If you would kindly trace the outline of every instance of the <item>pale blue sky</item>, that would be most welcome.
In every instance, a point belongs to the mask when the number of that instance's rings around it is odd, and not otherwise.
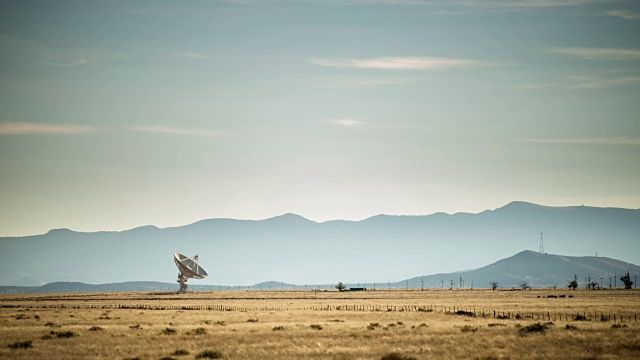
[[[427,214],[435,212],[480,212],[518,199],[548,205],[586,205],[640,208],[640,8],[635,1],[423,1],[419,0],[241,1],[3,1],[0,6],[0,236],[36,234],[63,227],[81,231],[120,230],[143,225],[177,226],[212,217],[260,219],[291,212],[319,221],[339,218],[357,220],[378,214]]]

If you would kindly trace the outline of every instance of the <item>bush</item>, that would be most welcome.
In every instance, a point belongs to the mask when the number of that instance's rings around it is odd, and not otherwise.
[[[490,327],[504,327],[508,326],[506,324],[496,323],[491,323],[487,325]]]
[[[27,316],[23,314],[20,314],[16,316],[15,319],[18,320],[29,319],[29,316]]]
[[[172,355],[179,356],[189,355],[190,353],[190,352],[184,349],[176,349]]]
[[[172,335],[177,334],[177,330],[168,327],[163,330],[162,331],[161,333],[165,335]]]
[[[523,333],[537,333],[535,332],[543,333],[548,329],[548,325],[547,324],[543,324],[538,322],[533,324],[522,327],[519,331]]]
[[[213,324],[215,325],[222,326],[226,326],[226,325],[225,321],[217,321]]]
[[[55,323],[51,322],[48,322],[43,325],[46,327],[56,327],[57,325]]]
[[[276,326],[271,330],[276,331],[283,331],[286,329],[282,326]]]
[[[311,327],[309,328],[316,330],[321,330],[323,329],[321,325],[317,324],[313,324],[309,326]]]
[[[461,328],[462,333],[463,332],[475,332],[479,329],[477,327],[473,327],[468,325],[466,325]]]
[[[610,326],[612,327],[610,328],[614,328],[618,329],[621,328],[625,328],[628,326],[625,324],[614,324]]]
[[[415,357],[407,356],[397,352],[391,352],[381,357],[381,360],[416,360],[416,358]]]
[[[89,328],[89,331],[103,331],[104,329],[98,326],[91,326],[93,327]]]
[[[585,316],[577,314],[574,318],[573,320],[576,321],[587,321],[587,318]]]
[[[134,325],[128,327],[131,329],[142,329],[140,325],[138,324]]]
[[[577,326],[568,324],[565,327],[565,329],[570,330],[577,330]]]
[[[31,348],[33,347],[31,339],[26,341],[16,342],[16,343],[8,345],[7,347],[11,349],[26,349]]]
[[[248,319],[247,322],[254,323],[259,322],[259,320],[257,319]]]
[[[461,315],[466,316],[475,317],[475,314],[472,312],[470,312],[462,310],[459,310],[454,313],[457,315]]]
[[[206,334],[206,329],[201,327],[193,330],[191,334],[198,335],[202,335]]]
[[[176,358],[170,357],[164,357],[159,360],[177,360]]]
[[[206,358],[213,359],[219,359],[223,358],[223,356],[222,352],[215,350],[205,350],[197,355],[196,354],[196,359]]]

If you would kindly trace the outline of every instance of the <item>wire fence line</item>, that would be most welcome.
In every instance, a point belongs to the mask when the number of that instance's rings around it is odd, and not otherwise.
[[[0,308],[56,309],[103,309],[107,310],[118,309],[124,310],[193,311],[261,312],[266,311],[334,311],[357,312],[409,312],[440,313],[452,315],[509,320],[567,321],[631,322],[637,322],[638,314],[630,313],[619,313],[590,311],[576,312],[522,312],[504,311],[436,305],[391,305],[387,304],[375,305],[370,304],[324,305],[319,305],[304,307],[274,307],[266,306],[250,307],[213,304],[181,305],[169,305],[147,304],[31,304],[27,305],[11,304],[2,304]]]

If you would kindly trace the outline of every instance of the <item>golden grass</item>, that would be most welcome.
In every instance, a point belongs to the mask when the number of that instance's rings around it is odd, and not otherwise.
[[[0,358],[25,359],[39,358],[56,359],[100,358],[105,359],[159,359],[166,357],[193,359],[207,350],[220,353],[227,359],[379,359],[393,352],[409,358],[424,359],[564,358],[631,359],[640,358],[640,324],[634,321],[640,310],[640,291],[576,291],[547,289],[526,291],[459,290],[338,292],[286,291],[214,291],[179,295],[168,293],[121,293],[0,295]],[[558,314],[586,314],[593,321],[573,321],[573,315],[559,321]],[[550,322],[554,322],[541,332],[522,330],[531,324]],[[614,321],[600,321],[601,314],[615,315],[619,328],[612,328]],[[512,319],[493,319],[493,310],[512,314]],[[476,316],[452,315],[454,309],[475,312]],[[9,347],[26,341],[32,341],[31,348]],[[574,295],[574,298],[544,298],[553,295]],[[56,334],[69,332],[76,336],[58,338]],[[184,306],[203,310],[180,310]],[[226,308],[234,311],[206,310]],[[516,313],[525,319],[513,319]],[[419,308],[433,311],[415,311]]]

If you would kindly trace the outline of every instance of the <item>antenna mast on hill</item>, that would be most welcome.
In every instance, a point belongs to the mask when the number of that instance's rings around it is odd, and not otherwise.
[[[540,246],[539,250],[540,254],[544,254],[544,249],[543,238],[543,234],[541,231],[540,236],[540,243],[539,248]]]

